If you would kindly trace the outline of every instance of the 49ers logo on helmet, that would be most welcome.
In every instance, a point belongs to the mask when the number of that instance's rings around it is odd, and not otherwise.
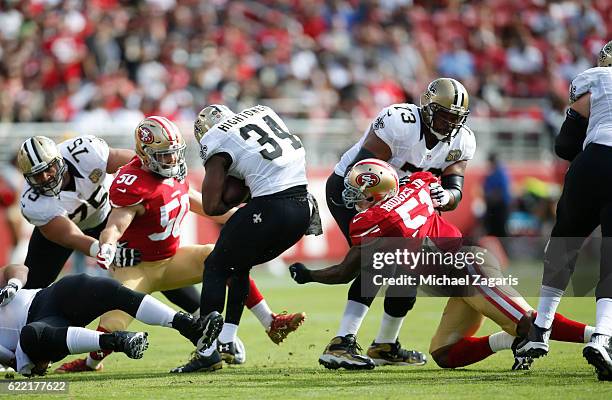
[[[154,139],[154,135],[153,134],[148,128],[144,127],[140,127],[139,129],[139,133],[138,133],[140,141],[145,144],[149,144],[153,143]]]
[[[380,183],[380,177],[375,173],[371,172],[367,172],[361,174],[356,177],[356,183],[360,186],[366,185],[366,187],[371,187],[376,185]]]

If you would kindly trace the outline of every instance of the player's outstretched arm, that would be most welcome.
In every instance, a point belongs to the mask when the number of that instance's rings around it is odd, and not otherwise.
[[[230,217],[237,211],[237,208],[235,207],[231,209],[226,213],[222,215],[216,216],[211,216],[205,213],[203,208],[202,201],[202,194],[191,187],[189,190],[190,206],[190,211],[212,220],[217,223],[221,224],[225,224]]]
[[[107,244],[116,245],[118,241],[123,235],[137,214],[139,209],[144,207],[140,204],[134,206],[117,208],[113,208],[108,218],[107,224],[103,231],[101,232],[99,240],[100,244]]]
[[[123,149],[109,148],[109,154],[107,163],[106,172],[113,174],[122,166],[126,164],[135,156],[135,152],[131,150],[127,149]]]
[[[360,247],[353,246],[340,264],[334,265],[323,269],[315,270],[310,270],[300,263],[295,263],[290,266],[290,270],[292,277],[296,282],[301,284],[309,282],[316,282],[329,285],[349,283],[359,274],[360,262]]]
[[[223,201],[222,197],[224,190],[225,181],[229,167],[231,164],[231,159],[227,153],[220,153],[214,155],[209,158],[205,165],[206,174],[202,183],[202,203],[203,211],[209,216],[221,216],[227,213],[232,208]]]
[[[25,265],[17,264],[11,264],[0,269],[0,307],[7,305],[13,298],[20,289],[24,286],[27,281],[28,269]]]
[[[92,248],[97,242],[95,239],[84,234],[76,224],[68,218],[64,216],[56,216],[46,224],[39,227],[40,231],[47,239],[64,247],[77,250],[83,253],[94,257],[97,251],[92,254]]]

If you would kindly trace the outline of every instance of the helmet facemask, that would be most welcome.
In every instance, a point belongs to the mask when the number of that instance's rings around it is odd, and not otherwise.
[[[66,164],[62,157],[57,157],[47,163],[41,163],[32,168],[32,170],[24,175],[25,179],[35,192],[41,195],[52,197],[58,196],[62,189],[64,176],[67,170]],[[54,173],[51,177],[45,180],[43,178],[43,172]]]
[[[448,109],[436,103],[431,103],[423,107],[423,116],[426,124],[432,134],[439,140],[443,142],[450,142],[458,133],[461,128],[466,122],[469,111],[454,110]]]
[[[186,143],[177,143],[169,146],[169,148],[164,150],[157,150],[150,147],[146,147],[143,149],[145,153],[148,156],[145,162],[146,166],[153,172],[163,177],[170,178],[175,178],[180,180],[184,179],[187,173],[187,169],[185,159],[185,155]]]

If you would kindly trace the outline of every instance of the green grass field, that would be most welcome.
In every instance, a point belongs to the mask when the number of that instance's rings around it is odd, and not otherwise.
[[[239,334],[247,349],[247,363],[240,366],[227,366],[214,373],[179,375],[167,374],[170,369],[186,361],[192,348],[188,342],[172,330],[135,323],[129,329],[149,331],[151,345],[142,360],[131,360],[120,354],[112,355],[105,363],[104,372],[73,375],[49,375],[50,379],[69,379],[69,398],[129,399],[184,398],[296,399],[300,398],[367,399],[390,399],[411,397],[417,399],[481,399],[500,398],[523,399],[572,399],[577,398],[612,399],[612,383],[598,382],[591,368],[582,357],[581,345],[553,342],[550,355],[535,362],[532,371],[510,372],[513,359],[510,351],[500,353],[470,367],[454,370],[441,370],[431,360],[425,367],[381,367],[369,372],[329,371],[318,365],[317,358],[336,331],[346,299],[347,286],[328,287],[314,284],[296,286],[287,277],[275,278],[260,273],[258,283],[273,310],[305,311],[309,315],[306,323],[280,346],[273,345],[253,316],[247,311],[244,315]],[[400,338],[405,347],[427,351],[430,339],[438,323],[446,299],[421,298],[405,321]],[[562,303],[560,311],[573,318],[593,324],[595,311],[593,298],[566,298]],[[381,316],[382,301],[378,298],[363,325],[358,339],[365,348],[376,334]],[[485,335],[499,330],[488,321],[478,334]]]

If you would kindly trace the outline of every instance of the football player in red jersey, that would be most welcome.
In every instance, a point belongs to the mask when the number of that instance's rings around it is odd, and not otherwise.
[[[150,116],[142,121],[136,128],[135,137],[137,157],[120,169],[109,191],[112,210],[107,224],[100,236],[100,249],[97,262],[110,266],[118,241],[141,249],[141,263],[135,267],[113,268],[112,275],[130,289],[145,293],[178,288],[201,282],[205,260],[214,248],[214,244],[180,246],[180,235],[181,223],[189,210],[223,224],[231,216],[231,212],[219,217],[210,217],[203,212],[200,194],[189,187],[186,177],[187,170],[184,156],[185,142],[177,126],[164,117]],[[304,313],[292,314],[274,314],[269,308],[252,279],[249,294],[245,303],[261,322],[273,342],[279,343],[302,323],[305,317]],[[231,323],[223,327],[228,333],[221,332],[218,343],[223,359],[229,363],[244,363],[244,350]],[[133,318],[119,310],[102,315],[98,329],[108,332],[124,331]],[[100,369],[102,360],[107,354],[91,353],[87,359],[76,360],[60,367],[58,372],[74,372]],[[223,318],[218,314],[201,321],[207,330],[221,329]],[[216,363],[211,369],[221,368],[221,363]]]
[[[427,237],[438,247],[454,251],[459,250],[461,234],[459,230],[434,212],[436,205],[429,195],[431,184],[438,180],[429,172],[420,172],[412,174],[407,182],[400,186],[394,169],[384,162],[376,159],[367,159],[356,163],[347,176],[345,183],[344,202],[355,204],[359,212],[351,221],[350,234],[353,245],[341,263],[321,270],[310,270],[300,263],[293,264],[289,269],[297,283],[318,282],[328,284],[337,284],[349,282],[360,272],[361,247],[365,238],[397,237],[423,239]],[[429,351],[438,365],[444,368],[456,368],[477,362],[500,350],[512,348],[518,337],[526,334],[534,314],[533,309],[513,287],[500,285],[492,288],[478,286],[476,292],[467,297],[451,297],[448,301],[437,330],[431,342]],[[371,354],[367,357],[359,354],[354,334],[352,337],[335,337],[318,361],[328,368],[367,369],[374,368],[376,354]],[[552,340],[584,343],[590,339],[593,328],[556,314]],[[486,317],[497,323],[505,331],[482,337],[473,337]],[[487,258],[478,272],[489,277],[500,277],[499,265]],[[527,357],[516,357],[513,369],[528,369],[532,360]],[[388,334],[392,337],[388,347],[393,345],[399,333],[398,329]],[[346,340],[352,340],[350,351],[346,351]],[[417,351],[412,356],[423,358]],[[462,247],[461,251],[470,251],[469,247]],[[400,290],[410,290],[404,285]]]

